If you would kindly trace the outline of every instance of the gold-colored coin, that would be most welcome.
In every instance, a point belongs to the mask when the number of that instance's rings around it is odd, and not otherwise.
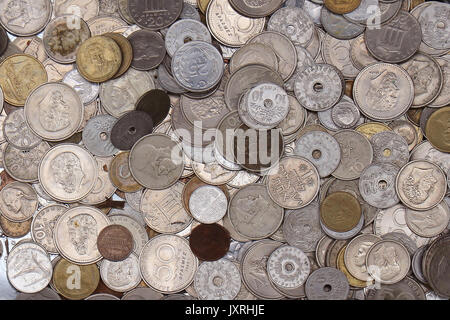
[[[144,188],[135,180],[131,174],[129,167],[129,156],[130,152],[122,152],[115,156],[111,163],[110,167],[109,174],[110,179],[114,186],[118,188],[120,191],[129,193],[138,191]],[[121,197],[125,199],[125,196]],[[116,190],[116,194],[118,193]]]
[[[345,95],[353,99],[353,91],[354,81],[352,80],[346,80],[345,83]]]
[[[421,4],[425,2],[425,0],[411,0],[410,10],[414,9],[416,7]]]
[[[370,283],[358,279],[351,275],[347,268],[345,264],[344,257],[345,250],[347,246],[348,245],[346,245],[339,251],[337,259],[337,268],[345,274],[350,285],[351,286],[357,288],[363,288],[367,287]]]
[[[327,9],[334,13],[339,14],[343,14],[351,12],[355,10],[360,5],[361,1],[362,0],[325,0],[324,3]]]
[[[420,121],[421,115],[423,111],[423,108],[418,108],[416,109],[412,109],[408,110],[407,115],[408,120],[410,120],[414,125],[419,126],[420,126]]]
[[[37,59],[30,55],[24,54],[16,54],[8,57],[0,64],[0,85],[3,91],[5,101],[14,106],[24,106],[27,98],[34,89],[48,81],[48,75],[42,63]]]
[[[450,153],[450,105],[439,109],[432,114],[428,120],[426,124],[425,134],[431,144],[438,150],[446,153]]]
[[[100,275],[99,270],[96,264],[86,265],[83,266],[74,264],[62,258],[56,264],[54,268],[52,280],[56,290],[64,297],[71,300],[81,300],[91,295],[97,289],[100,279]]]
[[[376,122],[368,122],[370,123],[365,123],[357,127],[355,130],[356,131],[362,134],[368,139],[370,140],[372,136],[378,133],[388,131],[392,131],[392,129],[388,126],[384,124]]]
[[[104,82],[114,77],[120,69],[122,62],[122,54],[119,45],[111,38],[104,36],[94,36],[82,43],[78,50],[76,62],[77,64],[78,70],[83,77],[88,81],[97,83]]]
[[[130,68],[133,58],[133,50],[131,44],[127,38],[122,35],[118,33],[108,33],[103,35],[114,40],[119,46],[121,50],[122,56],[122,63],[119,69],[119,70],[113,78],[115,79],[121,76]]]
[[[197,0],[197,3],[198,7],[203,14],[206,14],[207,8],[211,0]]]
[[[356,227],[361,218],[362,211],[361,209],[360,202],[350,193],[340,191],[331,194],[326,197],[321,204],[320,208],[320,212],[322,223],[328,228],[336,232],[346,232],[351,230]]]
[[[20,238],[28,234],[31,229],[32,220],[34,220],[32,218],[26,221],[22,222],[14,222],[10,221],[3,217],[3,215],[0,215],[0,225],[1,229],[6,236],[13,238]]]

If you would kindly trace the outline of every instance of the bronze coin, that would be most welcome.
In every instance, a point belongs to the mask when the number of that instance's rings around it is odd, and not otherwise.
[[[410,120],[414,125],[418,126],[420,125],[420,121],[421,115],[423,111],[423,108],[419,108],[415,109],[412,109],[408,110],[407,115],[406,113],[408,120]]]
[[[320,215],[322,223],[328,228],[336,232],[346,232],[355,228],[360,220],[362,212],[360,202],[350,193],[338,191],[329,195],[322,201],[320,208]]]
[[[131,16],[139,27],[151,30],[159,30],[169,26],[179,18],[183,8],[183,0],[148,0],[144,1],[140,0],[128,0],[128,9]]]
[[[105,259],[112,261],[123,261],[130,255],[134,248],[134,242],[133,237],[131,233],[126,227],[119,225],[111,225],[104,228],[99,234],[97,240],[97,246],[100,253]]]
[[[144,188],[132,177],[129,167],[129,156],[130,152],[122,152],[115,156],[111,163],[110,168],[109,175],[110,179],[114,186],[118,188],[121,192],[136,192]],[[124,199],[124,195],[122,198]]]
[[[122,35],[118,33],[107,33],[103,35],[112,39],[119,45],[122,55],[122,62],[118,72],[114,75],[113,79],[115,79],[121,76],[130,68],[133,58],[133,50],[131,44],[127,38]]]
[[[133,32],[128,38],[133,50],[133,59],[131,65],[134,69],[142,71],[146,71],[154,69],[160,65],[163,61],[166,54],[165,42],[160,34],[156,32],[147,30],[138,30],[140,31]]]
[[[153,126],[155,127],[162,123],[169,113],[171,105],[169,95],[163,91],[158,89],[154,89],[149,91],[142,96],[141,96],[136,105],[136,110],[145,112],[150,115],[153,121]]]
[[[8,46],[9,40],[9,39],[6,32],[4,28],[0,26],[0,55],[2,55],[6,50]]]
[[[32,221],[33,219],[32,218],[26,221],[22,222],[14,222],[10,221],[3,217],[3,215],[0,215],[0,225],[1,229],[6,236],[13,238],[20,238],[24,236],[30,232],[31,228]]]
[[[0,192],[7,184],[17,181],[11,177],[6,171],[2,171],[0,174]]]
[[[422,112],[420,117],[419,124],[420,127],[425,137],[426,137],[426,126],[428,122],[428,120],[434,112],[435,112],[440,109],[435,108],[425,107]]]
[[[230,232],[220,225],[215,223],[216,224],[200,224],[192,230],[189,240],[190,247],[195,256],[204,261],[215,261],[220,259],[228,252],[231,239]]]
[[[132,111],[120,117],[113,127],[111,131],[111,143],[118,149],[127,151],[131,149],[136,142],[141,138],[153,132],[153,122],[151,116],[147,113],[143,111]]]

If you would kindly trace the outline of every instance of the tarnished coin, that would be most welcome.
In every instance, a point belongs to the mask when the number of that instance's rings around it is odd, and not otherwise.
[[[343,99],[331,109],[331,117],[334,124],[340,128],[345,129],[353,128],[355,126],[359,123],[361,119],[361,115],[357,107],[349,97],[345,96],[343,97],[347,99]]]
[[[441,201],[437,206],[429,210],[423,211],[417,211],[409,209],[410,208],[406,209],[405,219],[408,226],[413,232],[422,237],[426,237],[430,238],[438,235],[444,231],[449,223],[450,219],[450,209],[445,201]]]
[[[450,7],[448,3],[440,3],[434,2],[424,9],[419,16],[419,20],[421,28],[423,35],[423,41],[428,45],[433,48],[438,49],[450,49],[450,38],[449,33],[450,29],[447,23],[446,19],[450,14]]]
[[[344,14],[345,18],[355,23],[359,23],[373,29],[379,27],[387,22],[397,15],[402,5],[402,1],[397,1],[390,3],[386,1],[380,3],[379,0],[361,0],[360,5],[356,9],[351,12]],[[380,12],[375,20],[374,17],[375,12]]]
[[[289,209],[296,209],[304,207],[311,203],[317,195],[319,190],[319,175],[317,170],[311,162],[299,156],[290,156],[281,159],[278,166],[269,172],[267,183],[268,192],[273,201],[282,207]]]
[[[24,222],[13,222],[8,220],[2,215],[0,215],[0,226],[2,233],[6,236],[10,238],[21,238],[23,237],[29,233],[31,229],[31,224],[33,219],[30,219]]]
[[[14,111],[8,115],[3,124],[3,134],[6,139],[10,144],[16,148],[23,150],[27,150],[31,149],[35,147],[41,143],[41,138],[35,135],[31,130],[26,122],[24,111],[23,109],[19,109]]]
[[[144,247],[139,258],[139,264],[142,277],[146,284],[159,292],[168,293],[180,292],[190,285],[194,279],[198,264],[198,260],[191,251],[189,247],[188,241],[175,235],[160,235],[151,239]]]
[[[344,233],[349,231],[356,227],[361,218],[361,207],[359,202],[352,194],[345,192],[335,192],[327,196],[322,202],[320,208],[320,214],[322,223],[324,223],[326,227],[336,232]]]
[[[295,94],[301,105],[311,111],[322,111],[332,108],[341,98],[344,90],[342,76],[339,70],[333,66],[325,64],[319,64],[306,68],[303,72],[299,74],[295,82]]]
[[[58,252],[54,242],[54,230],[56,223],[60,216],[68,210],[66,206],[58,204],[53,204],[43,208],[37,212],[32,221],[31,228],[31,234],[35,242],[39,244],[45,248],[50,254],[57,254]]]
[[[43,0],[31,1],[4,1],[0,2],[0,22],[7,31],[18,36],[29,36],[37,34],[42,31],[50,20],[52,15],[52,4],[51,0]]]
[[[187,90],[193,92],[204,92],[214,87],[220,82],[224,72],[223,59],[218,50],[212,45],[206,42],[200,41],[191,41],[181,46],[176,52],[173,57],[172,64],[172,73],[178,84]]]
[[[99,261],[102,257],[97,247],[97,238],[101,231],[110,224],[109,220],[101,211],[92,207],[86,207],[80,206],[66,211],[57,221],[54,231],[54,237],[56,246],[60,254],[65,258],[79,265],[88,265]]]
[[[81,76],[77,69],[73,69],[65,74],[63,81],[65,83],[72,87],[79,95],[84,105],[86,105],[94,101],[97,97],[99,93],[100,89],[99,84],[89,82]]]
[[[48,77],[44,67],[40,61],[30,55],[22,54],[14,54],[2,61],[0,65],[0,85],[2,89],[5,101],[14,106],[24,106],[29,94],[37,87],[47,82]]]
[[[443,79],[443,83],[442,88],[440,93],[429,105],[429,107],[442,107],[448,105],[450,102],[450,61],[448,58],[440,57],[435,58],[435,59],[439,64],[442,71]]]
[[[349,292],[349,284],[347,278],[343,272],[335,268],[327,267],[317,269],[311,274],[306,281],[305,290],[306,295],[309,300],[346,300],[348,296]]]
[[[171,105],[169,97],[164,91],[158,89],[154,89],[149,91],[142,95],[136,103],[136,110],[141,111],[148,113],[151,117],[153,121],[153,126],[155,127],[162,123],[169,113]],[[172,119],[174,117],[172,114]]]
[[[448,298],[450,297],[450,293],[448,279],[446,269],[445,267],[450,255],[449,246],[450,238],[448,234],[435,240],[430,246],[427,250],[424,257],[425,263],[425,267],[424,272],[428,280],[430,285],[437,294],[443,297]]]
[[[160,34],[156,32],[147,30],[139,30],[132,33],[128,38],[128,39],[132,46],[133,50],[133,56],[132,67],[137,70],[145,71],[149,70],[154,69],[159,66],[162,62],[166,54],[166,50],[165,46],[164,41]],[[169,0],[172,1],[179,1],[177,0]]]
[[[154,134],[142,137],[133,147],[130,153],[129,160],[131,173],[138,183],[149,189],[158,190],[165,189],[173,185],[181,176],[184,170],[184,166],[181,147],[168,136],[163,134]]]
[[[201,186],[194,191],[191,195],[189,202],[189,210],[193,217],[198,221],[202,223],[209,224],[217,222],[226,214],[228,208],[228,204],[227,199],[224,193],[220,188],[213,186]]]
[[[340,40],[333,37],[328,34],[327,33],[322,42],[322,55],[325,62],[334,66],[338,68],[342,73],[345,79],[354,79],[358,75],[359,71],[353,64],[351,60],[351,40]]]
[[[450,125],[448,120],[450,115],[450,106],[446,106],[448,107],[441,108],[432,114],[428,119],[426,123],[426,127],[425,132],[426,136],[431,144],[438,150],[442,152],[450,153],[450,146],[449,131]]]
[[[105,285],[112,290],[116,292],[126,292],[131,290],[138,286],[141,281],[141,277],[139,269],[139,260],[137,254],[133,253],[125,259],[121,261],[116,262],[105,259],[101,262],[100,269],[100,275]]]
[[[228,212],[228,216],[232,225],[238,234],[246,238],[256,240],[266,238],[275,233],[281,225],[284,215],[284,210],[268,197],[267,188],[262,184],[251,184],[240,189],[231,199]]]
[[[394,284],[382,284],[379,288],[375,289],[370,289],[367,291],[366,298],[368,300],[427,300],[423,289],[419,283],[414,280],[410,277],[406,277],[402,280]]]
[[[13,222],[23,222],[29,220],[34,214],[37,209],[38,203],[37,195],[33,188],[28,184],[20,182],[11,182],[4,187],[0,192],[0,206],[1,214],[7,219]]]
[[[376,28],[368,28],[365,32],[365,40],[367,48],[372,55],[379,60],[390,63],[400,63],[412,57],[418,51],[422,38],[421,26],[416,18],[411,14],[405,11],[401,10],[396,17],[387,23]]]
[[[98,250],[103,257],[107,260],[116,262],[124,260],[129,257],[133,250],[134,243],[133,242],[133,237],[130,231],[125,227],[121,225],[109,225],[101,230],[97,238],[97,246]]]
[[[368,273],[366,265],[366,255],[371,246],[375,243],[381,240],[381,237],[371,234],[361,234],[353,239],[349,242],[345,249],[344,258],[345,264],[347,268],[351,275],[360,280],[369,282],[373,280],[371,276]]]
[[[6,271],[7,277],[13,287],[19,291],[25,293],[37,293],[44,289],[51,281],[53,272],[50,257],[43,247],[33,242],[27,242],[18,243],[9,253],[6,265]]]
[[[314,32],[314,24],[310,17],[303,9],[295,7],[284,7],[277,10],[270,18],[268,24],[268,31],[274,31],[279,32],[289,37],[293,43],[303,46],[307,46],[312,40]]]
[[[119,119],[115,123],[111,131],[111,142],[117,149],[124,150],[130,150],[136,142],[144,136],[153,133],[153,123],[152,119],[148,113],[141,111],[132,111],[126,114],[125,114]]]
[[[418,128],[409,121],[403,120],[397,120],[390,123],[389,126],[397,135],[401,136],[405,140],[408,145],[408,150],[411,151],[413,150],[415,146],[419,143],[419,139],[420,139],[419,135],[420,127],[418,132]]]
[[[123,226],[127,228],[131,232],[133,236],[134,246],[133,252],[139,255],[143,247],[148,241],[149,237],[144,227],[138,222],[129,216],[121,214],[110,214],[108,217],[110,221],[114,224]]]
[[[360,219],[355,227],[348,231],[344,232],[337,232],[333,230],[328,228],[321,220],[320,222],[321,226],[325,234],[335,239],[340,240],[347,240],[352,238],[358,234],[359,233],[360,233],[364,225],[364,216],[362,215],[361,214]],[[335,259],[337,262],[337,257],[340,251],[339,250],[335,252],[335,256],[333,258],[333,268],[335,265]]]
[[[53,290],[47,287],[41,291],[37,293],[30,294],[24,293],[20,293],[14,300],[32,301],[36,300],[41,301],[62,300],[60,296]]]
[[[124,192],[135,192],[143,189],[143,186],[138,183],[133,177],[130,170],[129,165],[129,152],[121,152],[112,160],[110,168],[109,175],[111,182],[120,190]]]
[[[176,184],[164,190],[146,190],[142,196],[140,208],[144,216],[145,221],[150,228],[160,233],[177,233],[186,229],[192,221],[192,218],[184,208],[182,202],[182,193],[184,186],[184,184],[178,181]]]
[[[307,114],[306,109],[303,108],[298,101],[294,96],[288,95],[289,105],[289,112],[285,119],[276,127],[281,129],[283,136],[289,136],[297,132],[305,123],[306,118]]]
[[[241,15],[235,10],[234,10],[229,1],[215,0],[211,0],[208,6],[206,14],[206,19],[207,25],[213,37],[225,46],[234,47],[239,47],[243,45],[252,37],[264,30],[265,18],[251,18]]]
[[[300,137],[296,142],[294,153],[297,155],[307,159],[313,163],[319,172],[320,177],[326,177],[333,173],[339,165],[341,158],[341,150],[339,144],[336,139],[331,136],[330,134],[318,131],[311,131]]]
[[[230,233],[223,227],[216,223],[214,224],[201,224],[192,229],[189,239],[189,244],[192,251],[201,261],[216,261],[224,257],[230,248]]]
[[[438,165],[444,172],[448,172],[450,169],[450,154],[442,152],[434,148],[429,141],[425,141],[416,147],[411,154],[411,159],[409,159],[413,161],[418,160],[426,160],[434,163]]]
[[[103,35],[114,40],[120,48],[122,55],[122,62],[119,69],[113,78],[117,78],[121,76],[125,73],[127,72],[131,65],[133,57],[133,50],[131,44],[128,39],[119,33],[114,32],[110,33],[107,33]]]
[[[78,201],[85,197],[94,188],[98,175],[97,163],[91,154],[87,151],[79,146],[72,144],[60,144],[48,151],[44,156],[39,166],[39,179],[44,190],[53,198],[60,201],[69,203]]]
[[[400,243],[390,240],[383,240],[377,242],[371,246],[366,255],[366,264],[368,272],[374,279],[382,284],[394,284],[404,279],[408,272],[411,264],[410,256],[406,248]]]
[[[94,187],[90,193],[84,198],[79,202],[86,205],[96,205],[102,203],[111,198],[114,193],[117,189],[113,184],[109,178],[109,173],[113,157],[94,157],[97,163],[98,169],[98,176],[97,181]]]
[[[177,50],[182,47],[186,43],[192,41],[201,41],[210,43],[212,42],[211,35],[207,27],[202,23],[198,21],[191,19],[181,19],[170,26],[165,37],[165,44],[167,52],[170,56],[174,56]]]
[[[114,125],[116,123],[117,119],[109,115],[99,115],[90,119],[84,129],[82,135],[83,143],[87,150],[95,156],[108,157],[112,156],[118,153],[120,151],[111,143],[111,132]]]
[[[231,171],[224,168],[216,161],[214,161],[209,163],[205,164],[197,162],[192,162],[192,168],[195,174],[199,179],[208,184],[213,185],[221,185],[225,184],[229,182],[237,175],[237,171]]]
[[[204,262],[200,264],[196,272],[194,280],[194,285],[195,289],[198,294],[200,299],[205,300],[233,300],[238,294],[242,285],[241,278],[238,267],[236,266],[230,261],[226,259],[222,259],[214,262]]]
[[[379,163],[390,163],[396,165],[397,167],[401,167],[407,163],[409,159],[409,148],[407,143],[404,138],[397,134],[393,132],[389,131],[384,131],[376,134],[371,137],[371,141],[373,149],[374,155],[373,161]]]
[[[0,57],[5,52],[8,46],[9,42],[8,36],[6,31],[2,26],[0,29]]]
[[[281,6],[284,1],[282,0],[267,1],[263,1],[256,3],[252,3],[245,0],[229,0],[234,9],[240,13],[245,16],[256,18],[259,17],[265,17],[270,15],[274,12]]]
[[[84,78],[91,82],[100,83],[108,80],[115,76],[119,70],[122,63],[122,53],[120,47],[113,39],[103,36],[94,36],[83,42],[78,49],[76,60],[78,70]]]
[[[371,205],[378,208],[389,208],[396,204],[400,201],[396,191],[396,184],[395,180],[400,168],[388,163],[377,163],[369,166],[362,172],[359,182],[359,187],[361,195],[366,202]]]
[[[89,27],[91,31],[91,36],[99,36],[108,33],[113,32],[119,28],[123,28],[127,26],[126,22],[118,17],[116,17],[109,15],[103,15],[101,16],[97,16],[87,21]],[[111,6],[115,2],[108,0]],[[105,0],[98,0],[103,1]]]
[[[156,0],[152,0],[143,2],[139,0],[128,0],[128,7],[130,15],[137,25],[144,29],[157,30],[162,29],[172,24],[181,14],[183,6],[183,0],[169,0],[162,2]]]
[[[365,43],[364,33],[356,38],[351,41],[350,56],[352,64],[358,69],[361,70],[367,66],[374,63],[379,61],[373,57],[368,51],[367,47]]]
[[[365,31],[365,27],[355,23],[353,23],[346,19],[340,14],[333,13],[324,6],[321,11],[320,19],[323,27],[327,32],[329,34],[335,38],[345,40],[353,39]]]
[[[358,7],[361,3],[361,0],[351,0],[343,1],[329,0],[325,0],[323,1],[322,1],[326,8],[337,14],[343,14],[351,12],[358,8]]]
[[[262,43],[254,42],[247,44],[235,52],[231,58],[229,67],[231,73],[233,73],[242,67],[247,65],[256,64],[263,65],[268,67],[273,70],[278,71],[278,58],[275,52],[271,46]]]
[[[66,64],[75,62],[77,51],[81,44],[89,38],[91,34],[87,23],[79,15],[73,14],[65,14],[63,15],[59,15],[48,24],[44,32],[43,37],[45,50],[51,59],[59,63]]]
[[[383,63],[377,63],[368,66],[360,72],[355,81],[353,89],[353,96],[362,113],[371,119],[385,121],[394,119],[405,113],[411,105],[414,99],[414,84],[408,73],[402,68],[396,65]]]
[[[73,264],[65,259],[61,259],[55,264],[52,281],[57,292],[66,298],[72,300],[81,300],[91,295],[96,289],[100,280],[100,275],[99,270],[96,264],[83,265]]]
[[[73,14],[78,16],[82,18],[86,21],[93,18],[99,14],[99,0],[82,0],[84,1],[76,0],[54,0],[54,13],[57,17],[62,15],[69,14]]]
[[[439,204],[443,199],[446,193],[447,187],[445,174],[436,164],[423,160],[408,162],[399,172],[396,181],[396,188],[398,196],[404,205],[414,210],[423,211],[431,209]]]

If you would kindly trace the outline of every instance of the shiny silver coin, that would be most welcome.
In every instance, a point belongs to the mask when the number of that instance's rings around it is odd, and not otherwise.
[[[100,115],[90,119],[87,124],[82,133],[82,140],[84,145],[89,152],[96,156],[109,157],[119,153],[119,149],[114,146],[111,141],[111,131],[117,121],[117,119],[112,116],[108,115]]]

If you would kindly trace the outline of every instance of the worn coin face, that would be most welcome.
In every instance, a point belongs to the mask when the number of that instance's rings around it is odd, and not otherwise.
[[[314,24],[310,17],[303,9],[295,7],[284,7],[277,10],[270,18],[268,24],[268,31],[277,31],[289,37],[294,44],[298,44],[302,46],[306,46],[312,41],[314,30]]]
[[[160,235],[151,239],[144,247],[139,258],[139,264],[142,277],[146,284],[159,292],[166,293],[174,293],[182,291],[191,284],[194,279],[198,264],[198,260],[191,251],[187,240],[175,235]]]
[[[144,71],[154,69],[159,66],[162,62],[166,54],[166,50],[165,46],[164,41],[160,34],[156,32],[147,30],[139,30],[132,33],[128,38],[128,39],[132,46],[133,50],[133,60],[131,65],[134,69]]]
[[[450,292],[447,278],[445,268],[443,270],[442,266],[448,259],[450,255],[449,248],[449,242],[450,238],[448,235],[444,235],[436,240],[425,253],[425,273],[430,285],[437,294],[446,298],[450,298]]]
[[[406,248],[400,243],[390,240],[383,240],[377,242],[371,246],[366,255],[366,264],[369,274],[377,281],[383,284],[394,284],[404,279],[408,272],[411,264],[410,256]]]
[[[340,40],[333,37],[328,34],[327,33],[322,42],[322,55],[325,62],[334,66],[338,68],[341,72],[345,79],[354,79],[358,75],[359,71],[353,64],[351,60],[351,40]]]
[[[58,17],[67,14],[73,14],[78,16],[82,18],[86,21],[93,18],[99,14],[99,0],[54,0],[54,14]]]
[[[424,300],[426,299],[424,291],[420,284],[411,278],[407,276],[402,280],[394,284],[382,284],[379,288],[375,289],[370,289],[367,291],[366,298],[368,300]]]
[[[176,183],[183,173],[184,166],[181,147],[168,136],[163,134],[153,134],[141,138],[133,147],[129,156],[130,170],[136,181],[145,187],[150,189],[157,190],[165,189]]]
[[[361,207],[359,202],[352,194],[345,192],[335,192],[327,196],[322,202],[320,208],[321,222],[325,224],[326,227],[334,231],[343,233],[351,230],[357,226],[361,218]]]
[[[138,183],[133,177],[130,170],[129,165],[129,152],[121,152],[112,160],[109,173],[109,177],[114,186],[116,186],[120,191],[127,192],[135,192],[143,189],[143,186]]]
[[[28,242],[28,241],[16,245],[11,251],[8,256],[6,268],[7,277],[11,284],[14,287],[21,292],[26,293],[36,293],[44,289],[49,284],[52,277],[52,265],[48,253],[39,245],[33,242]]]
[[[144,227],[138,222],[132,218],[126,215],[118,214],[111,215],[111,213],[108,217],[112,224],[121,225],[125,227],[132,233],[133,237],[134,247],[133,252],[139,255],[143,247],[148,241],[149,237]]]
[[[56,62],[66,64],[75,62],[77,51],[81,44],[89,38],[91,34],[87,24],[79,15],[64,14],[52,20],[47,26],[44,32],[43,37],[44,45],[46,53]]]
[[[230,3],[234,9],[243,15],[254,18],[261,17],[265,17],[270,15],[274,12],[281,6],[284,1],[282,0],[275,0],[273,1],[265,0],[253,3],[251,1],[241,0],[229,0]]]
[[[111,141],[111,132],[113,127],[117,120],[117,119],[109,115],[99,115],[90,119],[84,129],[82,133],[83,144],[90,153],[96,156],[106,157],[110,157],[119,152],[119,149],[115,148]]]
[[[165,44],[167,52],[170,56],[174,56],[177,50],[182,47],[186,43],[192,41],[201,41],[210,43],[212,42],[211,35],[207,27],[202,23],[198,21],[191,19],[182,19],[171,25],[165,36]]]
[[[111,143],[117,148],[121,150],[130,150],[136,142],[144,136],[153,133],[153,122],[151,116],[145,112],[141,111],[132,111],[125,114],[119,119],[115,123],[111,131]]]
[[[146,287],[139,287],[127,292],[123,295],[122,300],[160,300],[164,297],[161,293],[157,292],[150,288]]]
[[[44,190],[53,198],[60,201],[69,203],[78,201],[85,197],[94,188],[98,175],[97,163],[91,154],[84,149],[74,144],[60,144],[47,152],[44,156],[39,166],[39,179]]]
[[[66,84],[62,83],[46,83],[35,89],[29,96],[26,102],[24,111],[28,126],[37,135],[48,141],[61,141],[66,139],[73,135],[79,128],[83,119],[83,115],[82,102],[76,91]]]
[[[358,69],[361,70],[371,64],[379,61],[373,57],[368,51],[365,41],[364,33],[351,41],[350,56],[352,64]]]
[[[105,36],[110,38],[114,40],[120,48],[122,55],[122,61],[119,69],[113,78],[118,78],[124,74],[130,67],[132,62],[133,56],[133,50],[131,44],[128,39],[121,34],[120,33],[112,32],[113,33],[108,33],[104,34]]]
[[[309,300],[345,300],[349,293],[349,284],[347,278],[343,272],[335,268],[327,267],[317,269],[311,274],[306,281],[305,290],[306,295]]]
[[[361,0],[360,5],[356,9],[351,12],[344,14],[345,18],[355,23],[359,23],[371,28],[375,28],[379,25],[385,24],[387,22],[397,15],[402,5],[402,1],[396,1],[391,3],[385,2],[379,2],[379,0]],[[380,11],[379,20],[374,21],[373,16],[373,10],[374,6]]]
[[[133,237],[130,231],[125,227],[121,225],[109,225],[101,230],[98,235],[97,242],[97,246],[98,250],[103,257],[108,260],[116,262],[125,260],[130,255],[133,250]]]
[[[361,234],[353,239],[349,242],[345,249],[344,257],[344,261],[347,268],[351,275],[360,280],[369,282],[373,279],[368,273],[366,263],[366,256],[368,251],[373,244],[381,240],[381,237],[371,234]]]
[[[84,198],[79,202],[86,205],[96,205],[101,203],[105,201],[111,197],[117,189],[112,183],[109,177],[109,172],[111,167],[112,157],[94,157],[97,163],[98,169],[98,176],[97,181],[94,187],[90,193]]]
[[[36,193],[30,185],[20,182],[11,182],[0,191],[0,209],[3,216],[7,219],[13,222],[23,222],[28,220],[32,217],[38,206],[38,201]]]
[[[409,159],[409,148],[407,143],[404,138],[397,134],[391,131],[386,131],[375,134],[371,137],[371,141],[373,149],[374,155],[374,162],[381,163],[390,163],[396,165],[397,167],[401,167],[407,163]]]
[[[99,84],[89,82],[81,76],[77,69],[73,69],[65,74],[63,81],[65,83],[72,87],[79,95],[84,105],[86,105],[94,101],[97,97],[99,93],[100,88]]]
[[[209,224],[217,222],[226,214],[228,206],[227,199],[224,193],[220,188],[213,186],[201,186],[194,191],[191,195],[189,202],[189,210],[193,217],[198,221],[202,223]]]
[[[33,219],[30,219],[24,222],[13,222],[9,220],[8,220],[2,215],[0,215],[0,227],[4,235],[11,238],[21,238],[28,234],[29,233],[31,228],[31,224]],[[2,253],[1,250],[0,253]]]
[[[343,14],[351,12],[358,8],[358,7],[361,3],[361,0],[349,0],[343,1],[329,0],[326,0],[322,1],[326,8],[333,12],[337,14]]]
[[[413,102],[414,98],[414,84],[408,73],[402,68],[396,65],[383,63],[376,63],[367,67],[360,72],[355,81],[353,89],[353,96],[362,113],[371,119],[384,121],[389,120],[393,120],[406,112]]]
[[[235,52],[231,58],[229,66],[231,74],[233,73],[242,67],[248,65],[254,64],[258,64],[266,66],[276,71],[278,70],[278,59],[277,55],[271,46],[262,43],[254,42],[250,42]]]
[[[189,239],[189,244],[192,251],[201,261],[216,261],[225,256],[230,247],[230,234],[228,230],[218,224],[201,224],[192,229]]]
[[[143,28],[151,30],[157,30],[162,29],[172,24],[181,14],[183,6],[183,0],[170,0],[162,2],[155,0],[145,1],[143,2],[139,0],[128,0],[128,7],[130,15],[137,25]]]
[[[440,94],[428,105],[431,107],[442,107],[448,105],[450,102],[450,93],[449,95],[450,89],[449,91],[450,85],[450,60],[447,58],[445,58],[449,56],[446,56],[442,57],[438,57],[435,59],[439,64],[442,71],[443,79],[443,83],[442,88]]]
[[[43,208],[37,212],[32,221],[31,228],[31,234],[35,242],[39,244],[45,248],[50,254],[57,254],[58,252],[54,242],[54,230],[56,223],[60,216],[68,210],[66,206],[58,204],[52,204]]]
[[[40,144],[42,140],[32,132],[26,122],[24,111],[23,109],[19,109],[14,111],[9,114],[3,123],[3,134],[6,139],[10,144],[16,148],[23,150],[28,150],[33,148]]]
[[[438,49],[450,49],[449,27],[447,23],[446,18],[450,13],[450,6],[446,3],[432,3],[421,12],[419,19],[420,24],[423,35],[423,41],[428,45],[433,48]]]
[[[449,223],[450,217],[450,211],[448,206],[445,201],[441,201],[437,206],[429,210],[423,211],[417,211],[409,209],[410,208],[406,209],[405,219],[408,226],[413,232],[420,236],[429,238],[437,236],[444,231]]]
[[[112,290],[116,292],[126,292],[131,290],[138,286],[141,281],[141,278],[139,268],[139,262],[138,255],[133,253],[125,259],[121,261],[111,261],[106,259],[101,262],[100,269],[100,275],[105,285]]]
[[[450,113],[450,106],[439,109],[433,113],[428,119],[426,123],[426,136],[431,144],[438,150],[442,152],[450,153],[450,149],[449,130],[450,125],[448,121]]]
[[[443,199],[446,193],[447,187],[445,174],[436,164],[424,160],[420,161],[414,161],[410,162],[403,167],[398,174],[396,181],[396,188],[398,196],[404,205],[414,210],[423,211],[431,209],[439,204]]]

